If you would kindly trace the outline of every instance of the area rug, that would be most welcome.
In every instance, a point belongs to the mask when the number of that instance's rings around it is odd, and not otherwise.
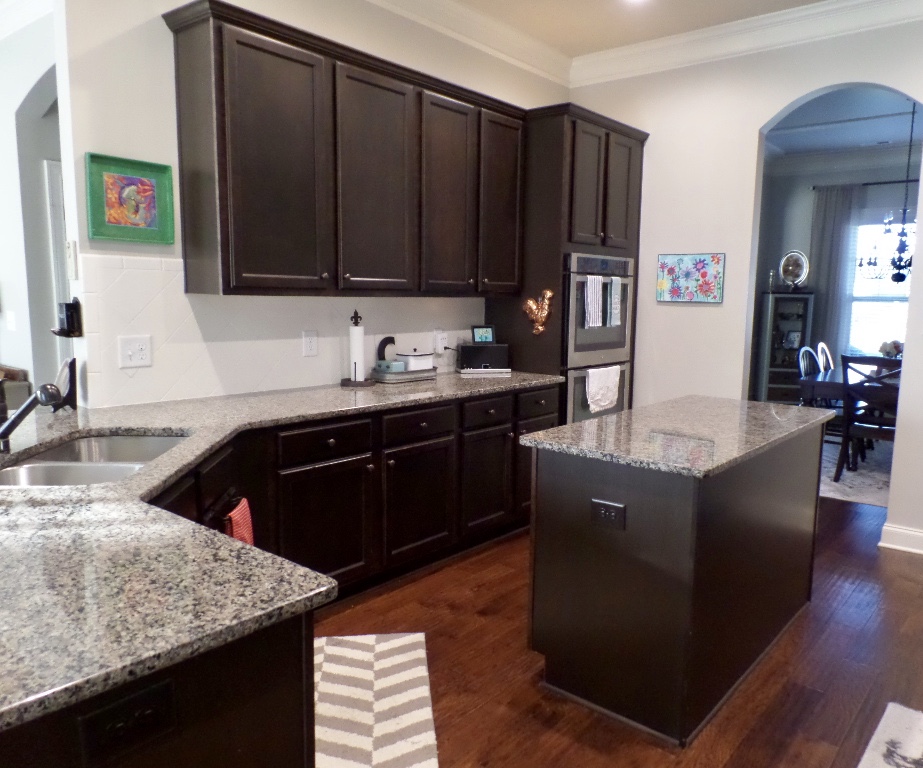
[[[424,635],[420,633],[317,637],[314,642],[315,720],[316,768],[437,768],[438,764]]]
[[[884,714],[857,768],[920,768],[923,764],[923,712],[916,711],[892,702],[888,704]]]
[[[840,445],[824,443],[821,472],[820,495],[848,501],[887,507],[890,482],[890,473],[893,450],[893,443],[878,441],[873,450],[866,451],[866,462],[859,462],[859,468],[854,472],[844,469],[840,482],[834,483],[833,479]]]

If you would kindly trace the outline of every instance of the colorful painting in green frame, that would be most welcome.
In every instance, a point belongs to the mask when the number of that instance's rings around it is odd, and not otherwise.
[[[658,259],[657,292],[656,297],[658,302],[685,303],[721,303],[723,300],[725,253],[701,253],[699,254],[659,254]]]
[[[125,241],[172,245],[174,238],[172,166],[90,153],[86,153],[86,171],[88,230],[90,239]]]

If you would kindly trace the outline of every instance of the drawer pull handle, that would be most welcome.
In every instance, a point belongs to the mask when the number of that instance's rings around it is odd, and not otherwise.
[[[425,429],[429,426],[428,425],[426,421],[424,421],[420,423],[420,428]]]
[[[543,399],[542,399],[538,401],[538,403],[540,406],[544,406],[546,403],[547,402]]]
[[[392,468],[396,465],[396,461],[392,459],[391,459],[387,461],[387,466]]]
[[[370,473],[374,472],[375,468],[375,464],[369,463],[371,464],[367,464],[366,468],[369,473]]]
[[[329,274],[328,272],[324,272],[321,274],[321,278],[325,280],[326,280],[329,278]]]
[[[332,448],[336,446],[336,440],[333,438],[331,438],[327,440],[327,445]]]
[[[487,414],[490,415],[495,415],[497,409],[491,408],[487,410]]]

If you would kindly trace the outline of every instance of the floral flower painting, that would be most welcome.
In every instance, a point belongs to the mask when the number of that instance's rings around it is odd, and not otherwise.
[[[706,254],[662,254],[658,256],[657,301],[666,302],[722,303],[723,296],[725,253],[708,253]]]

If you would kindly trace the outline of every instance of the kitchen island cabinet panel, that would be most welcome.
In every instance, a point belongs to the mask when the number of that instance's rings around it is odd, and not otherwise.
[[[400,565],[416,560],[454,544],[457,538],[456,525],[457,508],[456,437],[451,436],[384,451],[384,489],[385,567]]]
[[[295,290],[331,287],[334,270],[332,191],[332,101],[330,93],[330,62],[320,55],[230,26],[224,26],[225,102],[227,125],[227,174],[229,182],[230,246],[228,250],[230,290],[241,288]]]
[[[421,288],[425,291],[476,293],[478,228],[478,148],[479,110],[475,107],[425,91],[423,95],[422,110],[421,266]]]
[[[418,241],[419,173],[419,92],[411,85],[379,74],[338,62],[336,68],[337,195],[338,215],[339,285],[343,289],[415,290],[418,286],[419,245]]]
[[[349,458],[282,471],[279,475],[279,502],[280,554],[288,559],[331,577],[344,585],[370,575],[380,566],[376,552],[380,537],[377,515],[376,483],[377,469],[370,453]]]

